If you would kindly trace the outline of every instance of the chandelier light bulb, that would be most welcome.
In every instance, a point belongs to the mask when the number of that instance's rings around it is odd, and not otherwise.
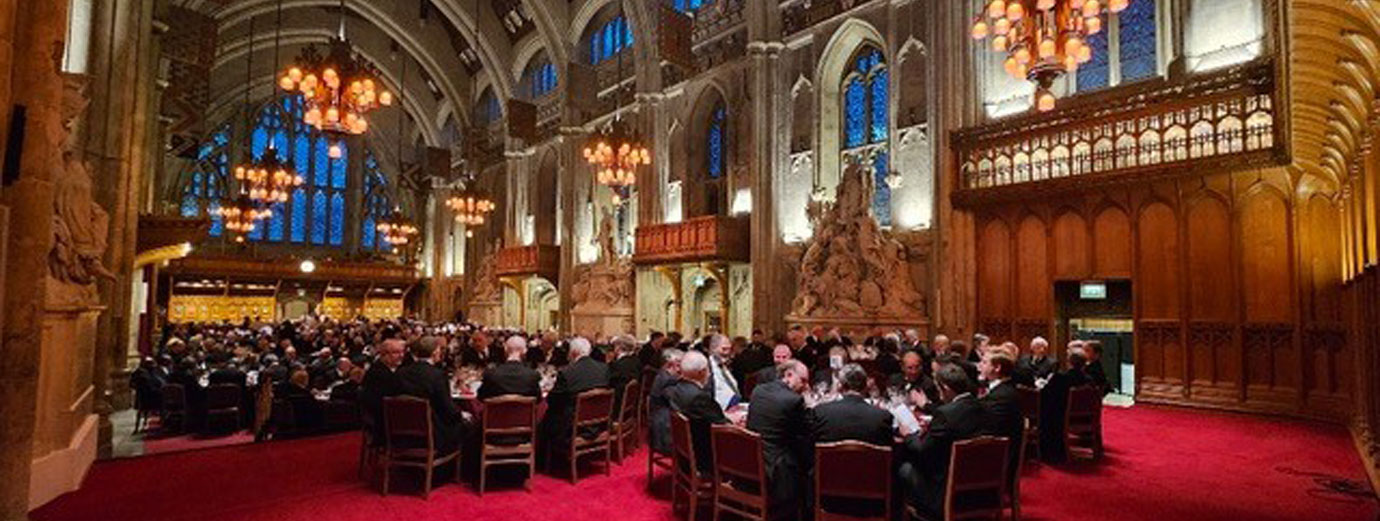
[[[994,37],[992,41],[992,46],[995,51],[1000,52],[1004,52],[1008,50],[1008,43],[1007,36],[1003,35],[999,35]]]
[[[990,29],[985,20],[979,19],[973,24],[971,34],[972,38],[976,40],[982,40],[990,33]]]
[[[988,17],[993,19],[1000,18],[1005,15],[1007,8],[1006,2],[1003,0],[993,0],[988,6]]]
[[[330,159],[341,159],[343,156],[343,150],[339,143],[332,143],[329,147],[328,151],[328,155]]]
[[[1069,0],[1069,8],[1077,10],[1082,8],[1086,0]]]
[[[1129,5],[1129,0],[1109,0],[1109,9],[1114,13],[1119,13],[1125,10]]]
[[[1048,112],[1054,110],[1056,103],[1056,97],[1048,90],[1042,88],[1036,92],[1037,103],[1037,107],[1040,112]]]
[[[1025,13],[1024,6],[1018,1],[1013,1],[1007,6],[1005,14],[1007,18],[1011,20],[1011,22],[1018,22],[1024,17]]]
[[[1010,20],[1006,18],[999,18],[994,24],[993,28],[997,34],[1001,35],[1005,35],[1010,31],[1012,26]]]
[[[280,79],[279,84],[280,88],[284,90],[293,90],[296,84],[289,76],[285,76]]]
[[[1014,56],[1017,62],[1023,65],[1029,64],[1031,60],[1031,54],[1029,48],[1022,46],[1015,50]]]
[[[1098,0],[1086,0],[1082,8],[1082,12],[1085,17],[1091,17],[1098,16],[1101,11],[1101,6]]]
[[[1102,22],[1100,17],[1094,16],[1085,19],[1085,30],[1088,35],[1095,35],[1102,31]]]
[[[1039,48],[1039,55],[1041,59],[1047,59],[1053,57],[1056,53],[1056,44],[1054,40],[1046,38],[1042,41]]]
[[[1057,2],[1054,0],[1037,0],[1036,8],[1041,11],[1048,11],[1054,7]]]

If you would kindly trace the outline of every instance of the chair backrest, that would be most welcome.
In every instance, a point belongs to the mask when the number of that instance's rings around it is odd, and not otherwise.
[[[183,410],[186,406],[186,393],[183,385],[170,383],[163,386],[161,390],[162,394],[162,404],[165,409],[170,410]]]
[[[948,519],[981,518],[998,519],[1003,508],[1003,498],[1008,480],[1006,471],[1009,459],[1009,439],[1002,437],[984,436],[957,442],[952,447],[946,492],[943,500]]]
[[[207,410],[215,410],[237,408],[240,404],[242,392],[239,386],[234,384],[214,384],[209,387],[207,391]]]
[[[385,441],[389,444],[407,438],[420,440],[425,439],[429,448],[434,445],[434,441],[431,437],[432,433],[432,417],[429,401],[420,398],[409,396],[396,396],[384,398],[383,403]]]
[[[1018,394],[1022,416],[1027,419],[1033,424],[1037,424],[1040,416],[1040,390],[1034,387],[1022,385],[1017,385]]]
[[[624,385],[622,392],[622,401],[618,416],[617,421],[621,423],[627,423],[637,416],[638,399],[641,395],[640,391],[641,387],[640,383],[636,380],[631,380]]]
[[[824,497],[847,499],[876,500],[884,503],[885,519],[891,519],[892,465],[892,449],[859,441],[850,440],[815,445],[815,495],[814,504],[821,509]]]
[[[592,389],[578,394],[576,398],[575,415],[572,427],[577,428],[599,425],[607,425],[610,421],[613,411],[614,392],[609,389]]]
[[[750,373],[744,376],[744,380],[741,386],[742,393],[742,397],[745,401],[751,398],[753,391],[758,384],[758,378],[756,373]]]
[[[1083,432],[1092,428],[1100,422],[1102,394],[1100,390],[1090,384],[1069,389],[1066,419],[1066,432]]]
[[[671,411],[670,417],[672,445],[672,453],[676,468],[689,473],[693,477],[698,473],[695,450],[690,422],[684,414],[678,411]]]
[[[483,401],[483,432],[487,443],[487,437],[492,434],[508,436],[519,435],[531,435],[535,433],[537,421],[537,407],[535,398],[525,396],[509,395],[487,399]]]
[[[732,425],[712,425],[711,442],[715,472],[719,482],[731,480],[743,480],[759,484],[765,484],[765,465],[763,459],[763,443],[760,434]]]

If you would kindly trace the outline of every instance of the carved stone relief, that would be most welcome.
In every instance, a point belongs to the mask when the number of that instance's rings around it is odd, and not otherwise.
[[[54,174],[53,242],[48,255],[49,274],[52,279],[66,285],[88,286],[102,279],[113,280],[114,276],[103,264],[102,259],[107,248],[109,215],[94,199],[90,167],[76,142],[75,127],[84,115],[90,101],[85,92],[85,78],[74,75],[65,75],[62,109],[64,139],[61,163]]]

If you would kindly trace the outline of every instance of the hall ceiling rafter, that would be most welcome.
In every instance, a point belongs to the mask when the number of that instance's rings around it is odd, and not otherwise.
[[[1290,35],[1289,50],[1285,55],[1290,61],[1289,74],[1293,155],[1296,162],[1307,170],[1321,170],[1339,189],[1349,183],[1360,156],[1368,147],[1372,137],[1370,128],[1380,121],[1380,101],[1377,97],[1377,82],[1380,78],[1380,4],[1369,0],[1289,0]]]

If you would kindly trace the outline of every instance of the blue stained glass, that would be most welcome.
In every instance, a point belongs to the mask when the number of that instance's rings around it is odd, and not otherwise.
[[[291,233],[291,242],[300,243],[305,241],[306,217],[308,211],[306,194],[304,189],[299,188],[294,191],[292,198]]]
[[[633,32],[630,26],[625,26],[625,47],[631,47],[634,40]]]
[[[345,203],[342,193],[336,192],[331,199],[330,230],[330,244],[334,246],[338,246],[342,244],[343,240],[344,218],[344,209]]]
[[[184,194],[181,206],[181,216],[186,217],[198,217],[200,213],[200,199],[194,191],[187,190]]]
[[[871,91],[871,143],[879,143],[888,139],[889,135],[889,71],[882,69],[875,73],[870,83]]]
[[[329,147],[328,140],[324,138],[317,138],[315,141],[315,153],[313,173],[314,184],[318,187],[324,187],[328,186],[330,173],[329,168]]]
[[[723,175],[725,162],[725,137],[726,109],[721,105],[714,110],[709,128],[707,149],[708,175],[710,179],[718,179]]]
[[[328,204],[326,194],[322,191],[316,191],[313,197],[311,228],[311,239],[312,243],[320,245],[326,243],[326,234],[328,222]]]
[[[375,230],[376,226],[375,221],[372,215],[369,215],[365,217],[361,231],[361,239],[363,247],[367,249],[375,249],[376,237],[377,234]]]
[[[213,200],[208,206],[208,213],[211,217],[211,224],[209,234],[213,237],[218,237],[222,235],[224,229],[222,217],[218,216],[219,203]]]
[[[1129,7],[1118,15],[1119,23],[1119,38],[1122,82],[1135,81],[1155,76],[1158,72],[1156,10],[1156,0],[1138,0],[1131,3]]]
[[[603,45],[606,53],[609,57],[615,54],[619,51],[614,42],[614,35],[612,29],[612,22],[609,24],[604,26],[602,30],[602,38],[604,41]]]
[[[247,236],[249,240],[254,241],[262,241],[265,235],[265,223],[261,222],[256,223],[254,228]]]
[[[348,148],[342,148],[342,158],[331,161],[332,181],[331,183],[334,188],[341,189],[346,188],[347,180],[348,152]]]
[[[891,225],[891,187],[885,182],[889,172],[889,154],[884,152],[877,155],[874,161],[875,172],[874,177],[873,212],[878,224],[885,227]]]
[[[201,160],[207,158],[211,154],[214,149],[214,144],[207,142],[202,144],[198,152],[197,160]]]
[[[845,92],[845,148],[852,148],[865,144],[866,114],[867,110],[866,101],[866,90],[862,78],[857,75],[848,80]]]
[[[603,57],[601,56],[602,46],[601,47],[602,40],[596,32],[595,36],[590,39],[590,60],[591,64],[596,65],[602,61]]]
[[[264,127],[260,126],[253,131],[252,136],[252,157],[256,160],[261,159],[268,140],[268,132]]]
[[[310,157],[311,149],[310,142],[305,135],[299,134],[295,140],[292,156],[295,170],[305,179],[309,179],[310,167]]]
[[[229,143],[229,123],[223,126],[221,130],[216,133],[213,138],[216,146],[223,146]]]
[[[1090,61],[1081,65],[1078,69],[1076,78],[1077,92],[1085,92],[1109,87],[1110,81],[1110,67],[1108,53],[1108,40],[1107,33],[1105,29],[1097,34],[1090,36],[1086,43],[1091,47],[1092,57]]]
[[[290,151],[287,133],[280,130],[275,134],[273,142],[277,156],[280,161],[287,159],[287,152]]]
[[[270,241],[281,242],[284,237],[285,205],[281,203],[276,203],[272,208],[273,214],[270,218],[268,229],[268,235]]]

